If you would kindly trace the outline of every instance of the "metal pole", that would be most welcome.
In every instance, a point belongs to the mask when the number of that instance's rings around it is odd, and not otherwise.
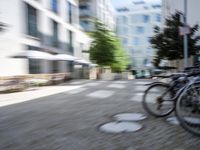
[[[188,67],[188,36],[186,33],[184,36],[184,67]],[[187,23],[187,0],[184,0],[184,24],[186,27]]]

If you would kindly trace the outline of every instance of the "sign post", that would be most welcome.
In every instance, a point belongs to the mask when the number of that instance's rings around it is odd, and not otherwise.
[[[186,34],[184,34],[184,67],[188,67],[188,35]],[[187,24],[187,0],[184,0],[184,26],[188,25]]]

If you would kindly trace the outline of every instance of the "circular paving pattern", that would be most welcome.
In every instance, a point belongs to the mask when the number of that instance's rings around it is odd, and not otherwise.
[[[169,117],[165,120],[170,124],[175,125],[179,125],[179,122],[176,117]]]
[[[109,122],[111,123],[107,123],[101,126],[100,125],[100,129],[99,127],[100,131],[107,133],[122,133],[135,132],[141,129],[142,127],[143,126],[137,123],[127,122]]]
[[[120,113],[122,114],[118,114],[114,116],[114,119],[118,121],[138,121],[146,119],[146,116],[144,114],[138,113]]]

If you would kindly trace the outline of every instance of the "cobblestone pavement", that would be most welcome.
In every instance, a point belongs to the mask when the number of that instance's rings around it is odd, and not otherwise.
[[[131,81],[108,81],[104,82],[100,81],[95,81],[87,83],[79,83],[74,82],[63,86],[74,86],[81,85],[81,88],[25,102],[2,107],[0,109],[0,150],[199,150],[200,146],[200,139],[186,132],[179,125],[171,125],[165,122],[165,118],[158,119],[148,116],[148,118],[138,122],[144,125],[142,129],[134,133],[110,134],[104,133],[99,131],[98,128],[101,124],[113,121],[113,115],[125,112],[129,113],[136,112],[145,113],[140,103],[142,92],[146,88],[142,85],[147,81],[139,80],[135,80]]]

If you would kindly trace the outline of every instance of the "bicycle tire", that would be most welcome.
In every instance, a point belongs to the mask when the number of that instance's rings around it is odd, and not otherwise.
[[[194,111],[194,105],[191,103],[192,101],[193,100],[188,98],[190,97],[184,97],[184,95],[188,96],[189,95],[185,95],[190,92],[191,87],[189,87],[186,92],[181,93],[181,94],[178,99],[176,103],[175,112],[175,113],[180,124],[183,128],[184,129],[192,134],[200,137],[200,112],[196,112],[198,113],[197,115]],[[191,114],[189,117],[182,113],[181,111],[183,111],[181,107],[185,107],[185,114],[186,112],[187,114],[186,109],[192,111],[187,113],[194,113],[193,114],[194,116],[191,117]],[[195,84],[195,85],[196,90],[198,86],[199,89],[199,93],[200,91],[200,84]],[[196,120],[196,121],[194,120],[195,118]],[[200,92],[199,95],[200,97]],[[191,96],[193,95],[192,93]],[[189,120],[190,118],[190,122]]]
[[[153,108],[150,108],[154,105],[155,105],[156,108],[157,106],[156,107],[157,102],[156,104],[156,99],[152,98],[152,102],[148,102],[147,100],[149,93],[152,89],[154,89],[158,88],[159,89],[158,91],[160,96],[162,94],[160,90],[163,88],[166,90],[170,87],[169,85],[161,82],[162,83],[158,83],[151,86],[145,90],[142,101],[143,108],[147,111],[146,112],[155,117],[163,117],[167,116],[173,112],[175,108],[175,105],[173,101],[169,103],[172,103],[169,109],[167,109],[167,111],[161,113],[161,112],[153,110]],[[170,98],[174,97],[173,96],[173,92],[171,91],[169,91],[170,94]],[[156,98],[158,98],[157,96]],[[152,106],[150,106],[151,104]]]

